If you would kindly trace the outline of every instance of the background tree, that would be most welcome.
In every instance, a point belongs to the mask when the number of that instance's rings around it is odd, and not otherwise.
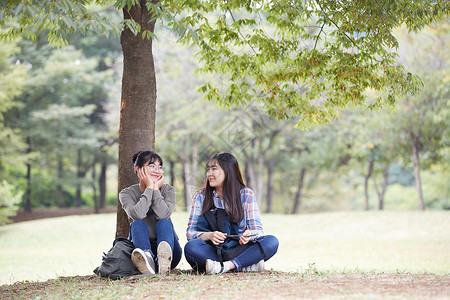
[[[42,196],[42,192],[51,194],[59,179],[68,178],[67,185],[64,193],[60,181],[58,185],[59,193],[66,195],[61,198],[60,205],[70,205],[74,200],[77,207],[85,204],[81,196],[81,188],[87,185],[85,177],[86,173],[91,166],[91,161],[94,153],[100,150],[100,139],[105,139],[108,134],[105,118],[105,108],[110,98],[106,93],[107,85],[112,82],[112,75],[110,71],[97,71],[98,60],[94,58],[87,58],[82,52],[71,47],[66,47],[62,49],[53,49],[45,43],[41,44],[25,41],[19,43],[21,51],[13,56],[17,65],[27,68],[27,78],[25,82],[25,91],[15,99],[21,105],[10,110],[5,119],[8,126],[20,130],[23,141],[27,143],[26,177],[25,210],[31,211],[31,199],[33,195],[35,205],[51,205],[51,196]],[[57,175],[49,171],[54,168],[55,152],[66,152],[61,156],[66,158],[60,164],[61,173],[65,170],[64,174]],[[85,122],[80,122],[75,118],[71,118],[69,111],[74,111],[85,108],[89,103],[90,107],[84,116],[88,118]],[[49,170],[47,179],[56,182],[52,185],[41,182]],[[53,115],[55,111],[62,114],[59,120],[60,124],[54,124],[59,117]],[[38,111],[42,112],[39,118],[33,114]],[[72,186],[76,186],[76,193],[71,190]],[[46,117],[54,116],[52,122]],[[20,165],[15,164],[19,172]],[[62,134],[63,129],[67,130]]]
[[[404,55],[405,63],[421,75],[426,84],[422,93],[405,97],[399,104],[397,114],[389,121],[393,126],[397,141],[407,151],[402,151],[405,160],[412,162],[418,197],[418,203],[419,209],[424,210],[425,206],[422,188],[421,168],[430,166],[438,161],[443,161],[440,150],[441,145],[449,143],[445,139],[448,135],[447,119],[449,115],[448,104],[449,94],[448,65],[450,61],[450,56],[446,50],[447,45],[445,36],[448,36],[449,28],[449,23],[445,22],[442,26],[434,27],[418,35],[412,35],[404,31],[406,36],[404,40],[409,45],[403,49],[417,48],[414,53],[410,52]]]
[[[8,217],[13,216],[19,207],[20,198],[23,192],[17,191],[15,187],[11,182],[14,182],[16,178],[10,176],[10,171],[16,164],[24,162],[30,158],[26,155],[18,156],[17,154],[25,149],[25,144],[20,137],[20,131],[10,127],[5,122],[5,114],[12,108],[21,105],[13,99],[23,91],[25,78],[26,77],[25,66],[16,64],[9,58],[15,53],[19,51],[19,47],[17,47],[16,42],[10,42],[0,41],[0,178],[3,178],[0,182],[0,225],[5,225],[8,221]]]
[[[23,92],[26,73],[25,66],[15,64],[15,61],[11,61],[11,56],[19,50],[15,42],[10,42],[0,41],[0,126],[0,175],[5,176],[5,169],[12,165],[16,164],[20,162],[26,161],[27,157],[17,157],[16,153],[26,147],[20,137],[20,132],[8,126],[5,122],[5,116],[6,112],[14,107],[20,106],[19,102],[15,101],[15,98]],[[9,163],[13,161],[15,162],[13,164]]]
[[[129,158],[137,150],[154,148],[156,96],[156,86],[152,50],[152,39],[156,18],[169,20],[169,25],[179,32],[187,29],[183,37],[187,43],[196,42],[200,47],[200,56],[206,72],[215,71],[223,74],[226,78],[218,78],[221,86],[208,82],[202,89],[209,99],[218,101],[227,107],[246,103],[255,96],[262,96],[268,114],[280,118],[300,116],[299,126],[306,127],[335,117],[337,108],[351,106],[376,108],[393,104],[397,96],[416,89],[419,84],[415,77],[405,72],[394,60],[396,54],[390,50],[398,45],[391,31],[404,22],[410,30],[417,30],[448,13],[447,2],[409,1],[383,1],[382,5],[377,2],[353,1],[344,3],[327,0],[306,1],[293,3],[281,1],[277,3],[228,1],[195,2],[174,0],[161,2],[142,1],[116,1],[116,7],[123,11],[125,26],[121,32],[121,43],[124,56],[124,69],[122,83],[121,121],[119,133],[119,190],[136,181]],[[100,32],[112,31],[102,14],[88,10],[85,5],[94,3],[105,6],[103,1],[83,2],[73,1],[32,3],[28,2],[2,1],[0,25],[11,25],[10,30],[0,36],[14,38],[21,34],[33,38],[35,31],[48,31],[49,42],[64,41],[64,34],[93,29]],[[125,214],[119,204],[116,236],[126,236],[129,230]],[[368,87],[382,92],[380,97],[372,104],[366,103],[367,98],[364,93]],[[17,24],[9,24],[11,18],[17,20]],[[217,13],[215,20],[209,19],[213,13]]]

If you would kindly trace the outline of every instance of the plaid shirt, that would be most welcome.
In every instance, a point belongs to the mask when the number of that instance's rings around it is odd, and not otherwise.
[[[239,234],[241,234],[247,229],[251,231],[251,234],[259,234],[251,238],[255,239],[260,236],[264,235],[259,209],[256,200],[255,196],[252,190],[246,187],[240,191],[242,205],[244,212],[244,217],[239,224]],[[203,203],[205,198],[205,192],[203,188],[195,194],[192,203],[188,226],[186,232],[187,240],[195,239],[203,232],[197,231],[197,222],[202,212]],[[217,208],[224,208],[223,202],[214,189],[213,193],[214,203]]]

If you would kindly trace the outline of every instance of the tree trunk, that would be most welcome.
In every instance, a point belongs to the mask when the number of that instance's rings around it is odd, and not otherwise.
[[[188,142],[185,140],[183,140],[183,155],[182,159],[183,163],[183,193],[184,207],[185,211],[188,211],[190,206],[190,201],[189,201],[191,193],[192,185],[192,175],[190,157],[188,149]]]
[[[273,198],[272,200],[273,194],[273,176],[275,165],[274,161],[270,159],[267,166],[268,170],[267,192],[267,202],[266,213],[271,213],[272,211],[272,204]]]
[[[100,202],[97,193],[97,187],[96,182],[97,184],[96,171],[96,163],[95,158],[92,165],[92,183],[93,195],[94,209],[94,213],[99,214],[100,212]]]
[[[24,208],[25,212],[30,212],[32,211],[31,202],[31,193],[32,189],[31,174],[31,165],[30,163],[26,163],[27,173],[26,178],[27,184],[25,196],[24,201]],[[28,145],[27,150],[27,154],[31,153],[32,149],[31,144],[31,140],[28,136],[26,140]]]
[[[260,152],[258,156],[258,171],[256,177],[257,182],[255,194],[258,205],[261,207],[263,197],[264,177],[264,162],[265,164],[264,157],[264,153]]]
[[[102,160],[101,165],[100,173],[98,181],[99,187],[99,207],[101,208],[105,208],[106,206],[106,180],[107,166],[107,162],[104,160]]]
[[[378,206],[379,210],[383,210],[384,208],[384,198],[387,188],[389,184],[389,170],[390,164],[388,164],[384,169],[382,176],[383,178],[381,190],[379,189],[375,174],[373,177],[374,185],[376,192],[378,196]]]
[[[418,138],[411,132],[410,131],[410,136],[412,144],[412,158],[414,167],[414,171],[415,183],[418,194],[419,209],[423,211],[425,208],[422,189],[420,173],[420,154]]]
[[[364,177],[364,193],[365,201],[364,210],[369,210],[369,201],[368,186],[369,180],[373,172],[374,162],[372,161],[370,161],[367,174]]]
[[[193,186],[191,187],[197,186],[198,171],[199,157],[199,141],[197,140],[193,140],[192,145],[192,161],[191,174],[192,178],[191,183]]]
[[[123,68],[119,134],[118,189],[119,193],[124,188],[138,182],[137,178],[133,170],[132,155],[138,151],[147,150],[154,150],[155,140],[156,87],[155,69],[152,51],[152,39],[142,39],[142,34],[135,35],[128,29],[123,29],[120,39],[123,53]],[[155,21],[150,22],[151,16],[146,7],[146,0],[140,0],[140,5],[134,5],[130,10],[123,8],[124,19],[132,19],[140,25],[142,30],[154,31]],[[129,230],[127,216],[118,200],[117,208],[116,237],[127,237]]]
[[[245,180],[244,178],[246,186],[250,187],[252,183],[251,181],[250,170],[249,161],[250,160],[246,159],[245,164],[245,168],[244,172],[245,176],[244,174]]]
[[[77,177],[76,190],[75,203],[75,207],[80,208],[82,204],[82,195],[81,197],[82,192],[82,188],[81,184],[82,180],[86,174],[83,170],[82,158],[82,154],[81,149],[77,149]]]
[[[298,188],[294,199],[294,203],[293,207],[292,214],[297,214],[301,203],[301,199],[302,191],[304,185],[304,181],[306,170],[306,168],[302,168],[300,172],[300,176],[298,184]]]
[[[169,167],[170,179],[170,183],[173,187],[174,186],[175,180],[175,174],[174,170],[175,166],[173,165],[175,165],[174,161],[170,160],[169,161]]]
[[[188,174],[190,173],[188,164],[187,163],[183,163],[183,194],[184,210],[187,211],[189,210],[189,192],[190,188],[188,183],[190,175]]]
[[[253,153],[253,150],[255,146],[254,144],[255,142],[253,139],[251,142],[251,148],[250,153],[246,158],[246,164],[245,162],[246,167],[245,174],[246,172],[246,177],[247,183],[246,181],[247,186],[253,190],[257,187],[257,183],[256,176],[254,168],[255,160]]]
[[[61,158],[59,158],[58,161],[57,175],[58,177],[57,191],[57,195],[59,203],[59,207],[62,208],[66,207],[64,196],[62,183],[61,182],[63,179],[63,163]]]

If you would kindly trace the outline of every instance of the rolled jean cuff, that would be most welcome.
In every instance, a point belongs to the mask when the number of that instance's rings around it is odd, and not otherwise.
[[[241,269],[242,268],[240,263],[234,258],[230,260],[236,267],[235,271],[240,271]]]

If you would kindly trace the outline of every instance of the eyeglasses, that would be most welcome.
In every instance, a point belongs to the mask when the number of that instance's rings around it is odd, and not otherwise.
[[[162,166],[158,166],[154,164],[148,164],[147,166],[153,171],[155,171],[164,172],[164,168]]]

